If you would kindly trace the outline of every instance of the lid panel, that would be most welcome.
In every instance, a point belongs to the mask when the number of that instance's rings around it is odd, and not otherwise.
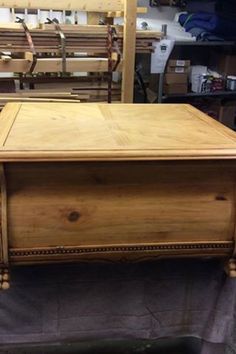
[[[108,158],[114,154],[115,158],[121,157],[134,159],[136,150],[138,156],[144,155],[148,158],[148,150],[153,158],[160,156],[165,157],[165,150],[167,158],[171,157],[171,151],[175,157],[177,150],[182,157],[192,155],[201,156],[205,154],[216,155],[227,154],[228,149],[230,156],[236,154],[236,134],[189,105],[161,105],[85,104],[76,103],[62,104],[49,103],[31,104],[25,104],[8,106],[3,112],[0,119],[0,130],[4,133],[0,140],[1,145],[0,152],[0,158],[8,153],[13,156],[15,152],[17,158],[29,156],[33,157],[34,152],[39,156],[39,152],[51,159],[55,156],[64,155],[63,159],[69,158],[71,153],[79,157],[80,154],[86,157],[86,151],[91,158],[93,152],[95,158],[99,158],[99,154]]]

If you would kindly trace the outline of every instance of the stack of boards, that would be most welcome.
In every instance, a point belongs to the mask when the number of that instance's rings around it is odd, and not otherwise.
[[[68,103],[91,102],[107,102],[107,89],[108,85],[106,81],[98,78],[96,82],[92,77],[84,77],[83,80],[76,82],[73,79],[71,82],[65,81],[61,78],[56,82],[37,82],[35,77],[34,89],[30,89],[26,88],[22,90],[17,90],[13,93],[0,93],[0,111],[4,108],[5,104],[9,102],[55,102],[59,103],[61,102]],[[112,102],[120,102],[121,98],[121,88],[119,83],[112,83]]]
[[[60,27],[66,38],[66,53],[80,53],[92,55],[107,55],[107,44],[108,30],[107,26],[95,25],[61,25]],[[41,28],[29,30],[37,53],[50,54],[60,54],[60,38],[54,25],[49,25],[43,24]],[[29,51],[29,45],[23,28],[18,27],[14,29],[0,28],[0,52],[9,51],[12,53],[23,53]],[[136,53],[151,53],[153,50],[153,42],[160,40],[161,36],[161,32],[149,31],[137,31],[136,44]],[[117,42],[122,52],[123,40],[123,26],[114,26],[117,36]]]
[[[103,76],[108,70],[107,47],[108,49],[108,27],[104,25],[65,25],[59,25],[65,36],[66,68],[66,73],[75,73],[79,72],[88,73],[98,73]],[[33,58],[25,32],[21,24],[13,24],[0,27],[0,49],[1,53],[0,64],[0,72],[12,72],[24,75],[30,71],[33,62]],[[44,87],[43,91],[38,92],[37,89],[33,92],[29,90],[23,92],[19,91],[13,94],[0,96],[0,108],[4,106],[5,102],[22,100],[27,101],[48,101],[64,100],[72,102],[76,101],[102,102],[107,102],[107,82],[102,85],[83,85],[83,87],[75,86],[68,90],[63,87],[63,93],[59,86],[54,88],[53,92]],[[47,73],[53,73],[57,74],[63,71],[62,51],[60,37],[54,24],[44,24],[36,28],[29,28],[30,32],[37,55],[37,62],[33,72],[37,79],[39,72],[41,76]],[[160,40],[162,36],[161,32],[145,30],[137,30],[136,45],[136,53],[149,54],[153,52],[153,43]],[[117,39],[117,43],[121,52],[123,49],[123,26],[113,26]],[[119,102],[121,97],[120,86],[114,84],[112,90],[112,101]],[[122,71],[122,60],[115,71]]]

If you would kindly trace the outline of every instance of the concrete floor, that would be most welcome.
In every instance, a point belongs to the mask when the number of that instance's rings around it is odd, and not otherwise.
[[[155,341],[105,341],[67,344],[59,345],[45,345],[25,347],[11,348],[0,350],[0,353],[5,354],[52,354],[50,353],[65,354],[115,354],[199,354],[201,350],[201,341],[195,338],[189,338],[169,339],[163,339]]]

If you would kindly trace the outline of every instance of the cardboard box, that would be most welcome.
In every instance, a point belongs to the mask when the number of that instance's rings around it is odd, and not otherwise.
[[[190,71],[190,67],[172,67],[168,66],[167,69],[167,73],[176,73],[181,74],[186,73],[186,74]]]
[[[165,84],[164,87],[164,92],[166,95],[177,94],[187,94],[188,90],[188,88],[187,84]]]
[[[219,116],[219,121],[228,127],[232,129],[235,129],[236,127],[236,101],[230,101],[232,102],[228,102],[222,106],[221,105]]]
[[[190,60],[169,60],[168,63],[168,67],[186,67],[186,68],[190,67],[191,63]]]
[[[188,81],[188,75],[185,73],[168,73],[164,75],[166,76],[165,77],[164,82],[167,84],[183,84],[187,85]]]

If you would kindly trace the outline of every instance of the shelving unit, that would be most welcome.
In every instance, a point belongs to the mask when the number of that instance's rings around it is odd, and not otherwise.
[[[21,0],[17,1],[7,0],[0,3],[0,7],[18,9],[26,8],[25,9],[65,10],[73,10],[100,13],[118,12],[124,16],[123,45],[122,72],[122,103],[133,103],[134,72],[135,61],[136,31],[137,0],[91,0],[86,2],[83,0],[57,1],[50,0],[46,2],[43,0],[33,0],[29,1]],[[107,61],[102,69],[100,65],[97,68],[92,65],[93,69],[90,68],[88,71],[107,71],[108,63]],[[80,70],[86,71],[84,67]],[[94,58],[90,60],[94,62]],[[88,59],[85,63],[88,64]]]
[[[234,41],[218,41],[220,42],[214,41],[210,42],[210,41],[190,41],[176,41],[175,44],[175,46],[188,46],[205,47],[219,47],[232,46],[236,45],[236,42]]]
[[[215,91],[217,92],[203,93],[196,93],[190,92],[186,94],[179,94],[163,95],[162,98],[163,102],[165,100],[188,98],[192,98],[205,97],[216,97],[220,98],[225,97],[232,98],[236,98],[236,91]]]
[[[208,93],[196,93],[190,92],[186,94],[178,94],[164,95],[163,92],[163,84],[159,87],[158,98],[158,103],[160,103],[176,99],[187,98],[211,97],[219,97],[236,98],[236,92],[228,91],[220,91]],[[176,41],[174,47],[174,48],[181,47],[194,47],[192,48],[201,47],[206,47],[210,48],[217,47],[224,47],[231,48],[236,47],[236,42],[234,41],[218,41],[220,42],[215,41],[211,42],[191,41]]]

